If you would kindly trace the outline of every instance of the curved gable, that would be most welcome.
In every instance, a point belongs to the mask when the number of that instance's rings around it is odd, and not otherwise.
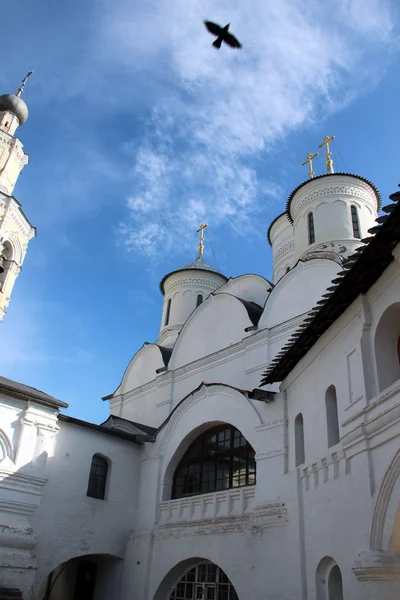
[[[163,369],[165,366],[163,351],[158,345],[154,344],[145,343],[139,351],[134,356],[131,360],[124,374],[120,385],[114,394],[118,392],[122,394],[141,386],[156,378],[158,369]]]
[[[195,310],[186,322],[182,329],[174,347],[170,363],[170,368],[175,369],[218,351],[242,340],[245,335],[245,329],[253,325],[245,306],[240,300],[231,295],[222,293],[220,294],[212,295]]]
[[[336,277],[340,268],[336,261],[316,258],[305,262],[300,260],[295,267],[281,278],[271,292],[258,325],[259,329],[270,328],[311,310],[326,291],[332,280]]]
[[[272,286],[270,282],[261,276],[253,274],[247,274],[229,279],[227,283],[223,285],[214,292],[215,295],[223,293],[227,293],[249,302],[253,302],[263,307],[267,299]]]

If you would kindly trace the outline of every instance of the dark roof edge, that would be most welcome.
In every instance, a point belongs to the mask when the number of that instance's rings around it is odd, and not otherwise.
[[[300,184],[293,190],[288,199],[286,205],[286,211],[290,223],[294,223],[293,222],[290,212],[291,203],[295,194],[305,185],[313,181],[327,177],[344,176],[348,176],[356,178],[366,183],[371,187],[374,192],[376,196],[377,202],[377,210],[379,211],[381,207],[381,196],[379,191],[373,183],[367,179],[361,176],[351,173],[337,172],[335,173],[326,173],[322,175],[317,176],[312,179],[308,179]]]
[[[64,414],[58,415],[58,420],[79,426],[94,430],[101,433],[133,442],[140,445],[140,442],[136,440],[136,435],[129,434],[118,430],[112,429],[99,425],[75,418]]]
[[[364,245],[359,247],[345,262],[343,271],[339,273],[316,306],[309,311],[309,317],[295,331],[287,343],[268,366],[262,376],[261,385],[283,381],[320,338],[337,320],[361,294],[365,294],[377,280],[394,259],[392,251],[400,242],[400,191],[388,196],[393,203],[383,208],[384,212],[388,214],[377,219],[378,224],[368,231],[371,235],[363,240]],[[349,281],[355,282],[355,287],[349,286]]]
[[[197,387],[182,398],[159,427],[157,430],[157,433],[163,429],[165,425],[167,425],[169,421],[173,415],[177,410],[186,400],[197,392],[203,387],[209,388],[212,387],[223,387],[234,390],[239,392],[243,395],[247,395],[254,394],[255,391],[261,391],[257,389],[252,390],[242,389],[231,385],[219,382],[208,383],[206,382],[201,382]],[[271,394],[275,394],[277,392],[270,392]],[[264,393],[268,391],[260,390]]]
[[[13,396],[19,399],[25,400],[32,401],[39,404],[53,408],[68,408],[68,404],[64,402],[51,397],[45,398],[37,396],[33,393],[29,393],[21,390],[18,390],[12,387],[2,383],[0,385],[0,390],[5,390],[8,394]]]
[[[267,239],[270,246],[272,247],[272,243],[270,237],[271,230],[274,225],[279,219],[281,217],[285,215],[287,216],[288,220],[289,223],[292,224],[288,217],[286,210],[284,211],[276,217],[273,220],[269,226],[267,232]]]

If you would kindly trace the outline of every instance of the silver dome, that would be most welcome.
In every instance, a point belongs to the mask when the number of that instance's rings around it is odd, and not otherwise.
[[[179,268],[178,271],[192,269],[197,269],[209,271],[221,274],[217,269],[207,264],[202,255],[198,255],[196,259],[191,263],[186,264]]]
[[[0,111],[7,110],[13,114],[18,118],[20,125],[24,124],[28,117],[28,108],[25,102],[19,97],[13,94],[6,94],[0,96]]]

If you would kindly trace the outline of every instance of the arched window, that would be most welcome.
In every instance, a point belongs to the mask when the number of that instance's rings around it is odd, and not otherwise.
[[[10,268],[13,258],[13,250],[11,245],[9,241],[5,241],[3,247],[1,254],[0,263],[0,291],[2,290],[5,283],[10,270]]]
[[[216,565],[212,563],[201,563],[190,570],[182,577],[169,597],[169,600],[190,600],[194,599],[211,600],[239,600],[234,587],[224,572]]]
[[[295,463],[297,467],[305,462],[305,455],[304,432],[303,417],[300,412],[295,419]]]
[[[203,301],[203,296],[202,294],[198,294],[197,296],[196,305],[196,309]]]
[[[351,213],[352,223],[353,233],[354,237],[359,239],[361,238],[359,224],[358,214],[357,207],[353,205],[351,205]]]
[[[239,430],[232,426],[222,425],[206,431],[191,444],[180,462],[174,474],[173,483],[172,497],[177,498],[185,496],[214,492],[215,491],[252,485],[256,484],[256,472],[255,451]]]
[[[382,391],[397,381],[400,377],[400,302],[396,302],[386,309],[382,316],[376,328],[374,344],[375,348],[375,357],[378,377],[379,391]]]
[[[313,214],[311,211],[308,215],[308,233],[309,243],[310,245],[314,243],[315,241],[315,234],[314,221]]]
[[[339,430],[338,413],[337,402],[337,398],[335,386],[331,385],[327,390],[325,395],[326,417],[327,426],[328,444],[329,448],[339,443],[340,439]]]
[[[286,272],[287,274],[290,270],[290,266],[287,266],[286,269],[285,273]]]
[[[98,454],[95,454],[92,459],[90,472],[87,492],[87,496],[103,500],[105,498],[106,486],[108,470],[108,461],[102,456]]]
[[[167,304],[165,316],[165,319],[164,326],[167,326],[169,322],[170,317],[171,301],[172,303],[171,297],[169,300],[168,298]]]

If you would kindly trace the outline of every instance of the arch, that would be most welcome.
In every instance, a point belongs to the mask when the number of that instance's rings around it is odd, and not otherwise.
[[[308,235],[308,244],[311,245],[311,244],[315,243],[315,234],[314,217],[312,212],[311,212],[307,215]]]
[[[227,424],[222,424],[208,429],[196,437],[182,457],[174,472],[172,490],[172,498],[178,498],[191,495],[196,495],[228,489],[253,485],[256,483],[256,470],[255,451],[240,431],[236,428]]]
[[[304,431],[304,427],[303,416],[300,412],[296,417],[294,422],[295,436],[295,463],[296,467],[299,466],[305,462],[305,454]]]
[[[270,292],[272,285],[270,281],[259,275],[253,274],[245,274],[234,278],[230,278],[226,283],[213,292],[215,296],[222,293],[227,293],[243,300],[254,302],[260,306],[264,306]]]
[[[338,275],[339,267],[337,263],[324,257],[319,257],[312,260],[305,261],[300,260],[285,275],[284,271],[269,295],[258,324],[258,329],[271,328],[302,314],[310,311],[326,292],[332,281]],[[303,281],[307,281],[309,285],[305,286]],[[292,298],[296,298],[295,303]]]
[[[361,239],[361,236],[359,223],[358,210],[357,208],[353,203],[350,208],[351,210],[351,218],[352,222],[353,236],[358,239]]]
[[[110,465],[110,459],[101,454],[95,453],[92,458],[89,476],[87,492],[87,496],[101,500],[105,500],[108,493],[108,489]]]
[[[193,311],[184,324],[174,346],[169,367],[175,369],[202,358],[234,344],[242,341],[245,329],[253,324],[243,303],[235,297],[226,293],[211,294],[197,309]],[[196,343],[192,343],[195,338]]]
[[[199,388],[190,394],[177,405],[167,420],[160,428],[157,437],[155,450],[157,454],[163,461],[163,472],[161,478],[163,484],[160,491],[160,500],[169,500],[171,496],[173,475],[179,462],[190,445],[198,435],[210,428],[224,423],[235,427],[240,430],[257,453],[258,445],[257,430],[263,422],[257,409],[247,397],[239,391],[229,386],[218,384],[209,386],[202,384]],[[205,421],[205,415],[209,415],[209,420]]]
[[[337,399],[336,389],[334,385],[331,385],[327,390],[325,396],[326,420],[327,427],[328,449],[335,445],[339,443],[340,439],[338,414]]]
[[[387,469],[382,481],[376,500],[374,508],[370,537],[370,549],[378,551],[386,551],[389,544],[388,540],[393,536],[394,545],[396,545],[399,524],[399,493],[392,493],[395,487],[400,489],[400,448]]]
[[[316,571],[316,596],[317,600],[343,600],[343,588],[341,571],[335,560],[331,557],[325,556],[318,565]]]
[[[152,344],[145,342],[141,348],[134,355],[127,366],[117,389],[109,396],[104,397],[107,399],[137,388],[156,378],[157,374],[157,370],[167,366],[160,348],[157,344]]]
[[[383,313],[376,327],[374,339],[375,356],[378,378],[379,391],[382,391],[391,385],[400,378],[400,366],[398,350],[399,346],[400,330],[400,302],[396,302],[387,308]]]
[[[61,597],[66,598],[81,598],[85,600],[91,600],[97,596],[98,590],[101,590],[101,596],[110,598],[118,596],[118,583],[121,579],[123,565],[123,561],[120,557],[104,553],[84,554],[72,557],[58,564],[42,578],[42,582],[38,584],[37,597],[46,600],[57,600]]]
[[[238,595],[231,581],[224,572],[218,565],[207,559],[197,558],[190,558],[181,562],[172,569],[164,578],[160,584],[154,596],[154,600],[194,600],[200,598],[204,600],[211,598],[214,600],[238,600]],[[212,595],[209,595],[209,589]]]
[[[7,457],[13,460],[13,451],[11,443],[8,437],[2,429],[0,429],[0,462],[2,462]]]

